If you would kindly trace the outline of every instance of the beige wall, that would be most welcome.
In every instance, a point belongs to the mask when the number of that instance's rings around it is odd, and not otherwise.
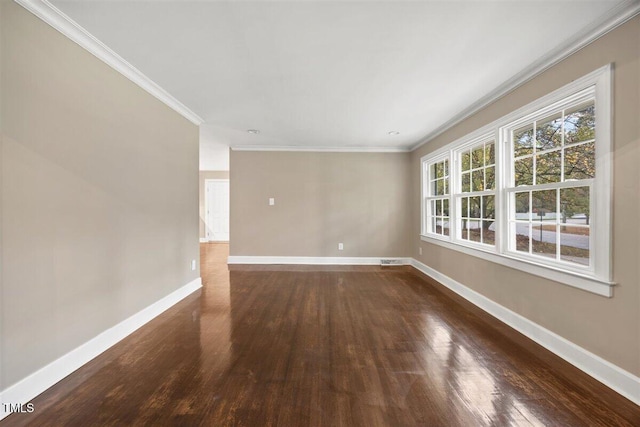
[[[210,179],[229,179],[229,171],[200,171],[199,176],[199,236],[201,239],[206,237],[205,230],[205,202],[204,198],[205,186],[205,180]]]
[[[522,315],[632,373],[640,375],[640,228],[638,221],[640,217],[640,104],[640,17],[636,17],[476,114],[446,132],[412,153],[413,210],[411,239],[411,251],[414,257],[504,306]],[[424,242],[419,241],[420,194],[419,159],[426,154],[610,62],[614,63],[614,174],[613,241],[614,279],[620,284],[615,290],[615,296],[609,299]],[[423,256],[418,255],[418,247],[423,246]]]
[[[408,254],[407,240],[409,221],[409,153],[319,153],[297,152],[253,152],[231,151],[231,198],[230,249],[231,255],[276,256],[314,256],[319,257],[336,256],[355,257],[404,256]],[[269,197],[275,197],[275,206],[268,206]],[[336,245],[340,242],[344,243],[344,250],[339,252]]]
[[[0,388],[4,389],[199,276],[199,271],[190,271],[190,261],[198,258],[198,128],[14,2],[1,1],[1,38],[2,174],[2,246],[1,367]]]

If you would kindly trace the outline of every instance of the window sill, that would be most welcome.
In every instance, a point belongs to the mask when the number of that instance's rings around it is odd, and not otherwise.
[[[508,255],[494,253],[454,243],[429,236],[421,235],[421,240],[430,243],[486,260],[554,281],[606,297],[612,297],[615,283],[597,278],[555,268],[529,261],[525,261]]]

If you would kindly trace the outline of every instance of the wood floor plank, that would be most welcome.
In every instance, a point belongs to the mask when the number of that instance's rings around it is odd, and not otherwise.
[[[296,266],[226,266],[227,244],[201,244],[201,267],[204,287],[33,400],[36,410],[33,414],[14,414],[0,422],[1,426],[325,426],[640,426],[640,408],[548,351],[410,267]]]

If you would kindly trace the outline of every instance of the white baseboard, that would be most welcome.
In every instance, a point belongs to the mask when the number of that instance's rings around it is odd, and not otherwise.
[[[16,404],[20,403],[25,404],[58,382],[138,329],[186,297],[202,287],[201,277],[192,281],[107,330],[15,384],[0,392],[0,402]],[[9,415],[5,410],[4,405],[0,405],[0,420]]]
[[[411,259],[411,265],[480,308],[508,325],[594,378],[640,406],[640,378],[628,372],[541,326],[476,292],[447,276],[415,259]]]
[[[205,243],[209,241],[207,238],[201,238],[199,239],[200,243]]]
[[[404,265],[411,265],[411,258],[397,257],[306,257],[284,256],[228,256],[228,264],[289,264],[312,265],[380,265],[382,259],[399,260]]]

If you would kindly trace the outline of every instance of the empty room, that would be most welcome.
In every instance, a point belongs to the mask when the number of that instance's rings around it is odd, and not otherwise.
[[[0,426],[640,426],[640,0],[366,1],[0,0]]]

